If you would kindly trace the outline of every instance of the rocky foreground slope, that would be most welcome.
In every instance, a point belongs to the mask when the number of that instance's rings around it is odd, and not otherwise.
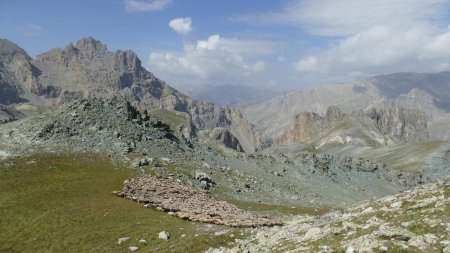
[[[450,178],[447,177],[434,183],[425,185],[355,207],[347,210],[330,212],[322,216],[298,216],[293,218],[284,226],[278,226],[271,228],[260,228],[251,230],[252,235],[248,239],[236,240],[235,246],[231,248],[209,249],[208,253],[217,252],[344,252],[348,253],[359,252],[450,252]]]
[[[240,145],[246,152],[253,152],[260,147],[260,138],[255,132],[252,126],[237,109],[220,107],[205,101],[194,100],[176,90],[160,80],[142,66],[141,62],[135,53],[129,50],[112,52],[107,49],[106,45],[92,38],[82,38],[75,45],[71,43],[64,48],[57,48],[41,54],[33,59],[22,49],[12,42],[5,39],[0,39],[0,104],[7,104],[29,102],[36,105],[56,105],[84,98],[98,98],[109,99],[117,97],[128,101],[141,110],[161,108],[188,113],[192,125],[198,130],[211,130],[217,127],[226,127],[240,141]]]

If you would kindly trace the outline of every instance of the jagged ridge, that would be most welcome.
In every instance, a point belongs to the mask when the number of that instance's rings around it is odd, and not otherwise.
[[[108,99],[116,97],[127,100],[140,109],[147,109],[164,108],[188,113],[195,128],[202,130],[211,130],[217,127],[224,127],[229,128],[232,134],[239,139],[241,145],[246,152],[253,152],[260,147],[259,138],[252,126],[236,108],[222,108],[206,101],[193,100],[160,80],[144,68],[135,53],[129,50],[123,51],[110,52],[104,44],[92,38],[82,38],[75,45],[71,43],[63,49],[58,48],[39,55],[35,59],[31,59],[26,52],[10,41],[0,40],[1,55],[0,66],[0,104],[8,104],[28,101],[38,105],[55,105],[79,99],[94,97]]]

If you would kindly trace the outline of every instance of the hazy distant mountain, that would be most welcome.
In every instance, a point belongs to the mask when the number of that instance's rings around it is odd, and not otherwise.
[[[323,115],[329,106],[337,106],[344,112],[350,112],[356,110],[362,110],[366,111],[372,108],[381,109],[385,108],[400,107],[419,110],[425,112],[431,137],[437,139],[448,138],[450,131],[448,126],[450,122],[450,72],[442,72],[440,73],[399,73],[388,75],[371,77],[347,83],[321,86],[292,92],[274,97],[264,101],[243,107],[243,112],[255,125],[261,132],[274,139],[278,138],[287,130],[290,123],[296,115],[305,111],[317,113]]]
[[[228,106],[239,105],[243,105],[267,99],[274,96],[278,94],[277,92],[265,89],[260,89],[255,87],[243,85],[219,85],[221,86],[216,86],[201,88],[194,89],[188,93],[192,97],[197,99],[206,100],[212,102],[216,104]]]
[[[115,97],[127,100],[141,109],[147,109],[164,108],[188,113],[192,122],[196,129],[212,130],[217,127],[225,127],[230,129],[232,134],[238,138],[243,149],[247,151],[254,151],[259,145],[259,140],[248,121],[243,118],[239,110],[231,108],[222,108],[210,102],[195,100],[179,92],[159,79],[142,67],[141,62],[135,53],[129,50],[112,52],[107,49],[106,45],[92,38],[82,38],[75,45],[71,43],[64,48],[56,48],[39,55],[34,60],[22,49],[12,42],[5,39],[0,39],[0,104],[18,103],[27,101],[39,105],[55,105],[77,99],[93,97],[110,99]]]

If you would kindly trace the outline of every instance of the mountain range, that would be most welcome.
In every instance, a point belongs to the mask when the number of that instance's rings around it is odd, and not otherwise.
[[[368,112],[374,108],[378,110],[382,109],[401,108],[422,111],[425,115],[427,126],[431,139],[448,140],[450,136],[450,94],[450,72],[443,72],[439,73],[399,73],[387,75],[370,77],[346,83],[320,86],[307,89],[299,90],[276,96],[267,100],[242,107],[242,111],[261,133],[269,137],[273,140],[277,140],[288,130],[291,123],[295,118],[299,118],[300,114],[306,112],[315,113],[319,115],[325,115],[329,106],[334,106],[346,113],[357,111]]]
[[[198,87],[191,89],[186,93],[193,98],[209,101],[219,105],[226,106],[243,106],[248,104],[262,101],[277,95],[279,94],[278,92],[266,89],[262,89],[251,86],[245,85],[220,85],[211,87],[207,86],[203,87]]]
[[[234,137],[239,140],[239,145],[247,152],[253,152],[260,148],[260,139],[249,122],[243,118],[239,110],[234,108],[224,108],[205,101],[192,99],[166,84],[144,68],[136,54],[129,50],[112,52],[108,50],[106,46],[93,38],[89,37],[80,39],[76,44],[69,43],[65,48],[56,48],[38,55],[34,60],[25,51],[11,41],[4,39],[0,39],[0,104],[8,105],[10,104],[28,102],[35,105],[56,105],[84,98],[120,98],[130,102],[141,110],[148,110],[161,108],[183,112],[187,113],[191,126],[197,131],[209,131],[215,128],[227,128]]]

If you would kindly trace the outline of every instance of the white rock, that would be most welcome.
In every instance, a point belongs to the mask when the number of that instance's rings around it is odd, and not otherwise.
[[[135,246],[131,246],[130,245],[129,250],[133,252],[138,250],[139,248]]]
[[[147,244],[147,241],[143,239],[141,239],[140,238],[139,243],[143,244]]]
[[[434,195],[433,197],[426,199],[418,201],[419,202],[415,205],[409,208],[409,209],[413,209],[425,207],[437,201],[437,199]]]
[[[326,245],[324,245],[320,247],[321,249],[325,251],[329,251],[331,249],[330,246]]]
[[[6,158],[10,156],[10,154],[4,151],[0,150],[0,159]]]
[[[158,234],[158,238],[164,240],[168,240],[170,236],[168,232],[164,231],[163,231]]]
[[[408,242],[408,245],[411,246],[419,248],[420,250],[424,250],[426,248],[426,244],[422,236],[412,237]]]
[[[414,223],[414,221],[411,221],[407,222],[403,222],[402,221],[401,226],[406,228],[410,226]]]
[[[355,251],[355,249],[351,246],[347,247],[347,248],[345,252],[346,253],[354,253]]]
[[[441,241],[440,244],[445,246],[450,245],[450,240],[443,240],[445,241]]]
[[[303,238],[304,241],[313,240],[313,241],[319,239],[319,236],[321,232],[321,229],[316,227],[312,227],[314,228],[310,228],[305,234]]]
[[[398,209],[402,206],[402,202],[400,201],[396,202],[395,202],[390,205],[391,208]]]
[[[395,198],[397,197],[392,196],[389,196],[385,197],[381,199],[380,198],[380,202],[387,203],[387,202],[391,202],[397,199]]]
[[[388,250],[388,247],[386,246],[383,246],[379,247],[379,250],[385,252],[389,251]]]
[[[443,249],[443,253],[450,253],[450,245],[447,246]]]
[[[119,245],[124,242],[130,239],[130,237],[121,237],[123,238],[119,238],[117,244]]]
[[[373,212],[374,208],[373,210],[373,207],[369,207],[367,208],[361,212],[363,213],[361,214],[367,214]]]
[[[229,232],[229,230],[221,230],[223,231],[219,231],[215,232],[215,236],[218,236],[223,235]]]
[[[435,235],[428,233],[424,235],[425,239],[426,242],[430,244],[432,244],[436,243],[438,239]]]

